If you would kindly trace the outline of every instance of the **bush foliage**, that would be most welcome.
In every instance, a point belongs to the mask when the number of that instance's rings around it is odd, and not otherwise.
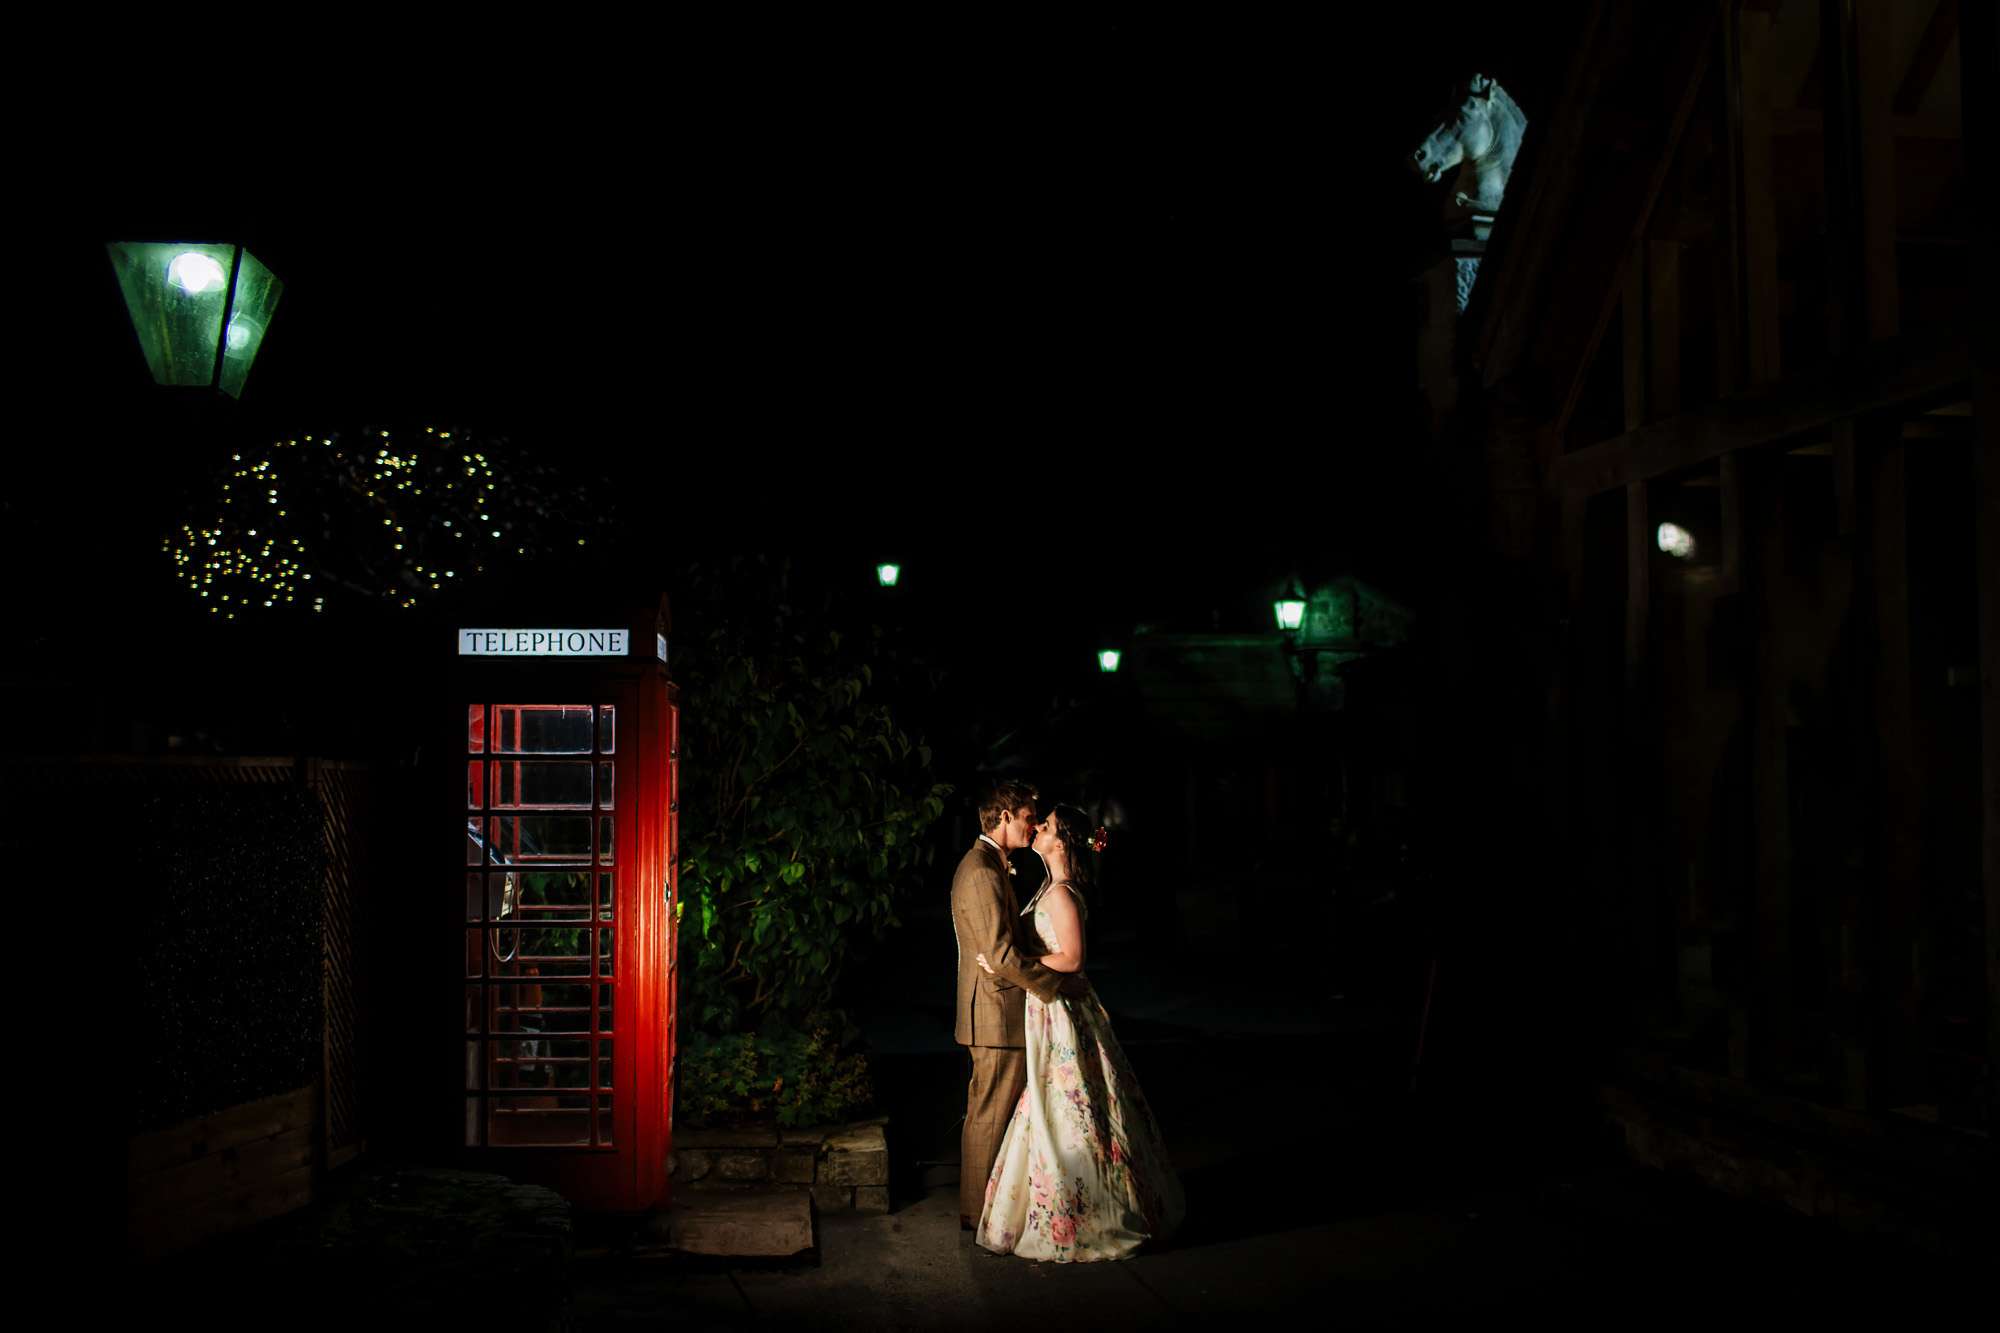
[[[830,1028],[817,1024],[808,1032],[761,1039],[755,1032],[715,1036],[697,1032],[683,1045],[679,1069],[678,1123],[701,1126],[747,1116],[773,1115],[780,1125],[790,1127],[829,1123],[872,1103],[873,1095],[866,1059],[855,1053],[839,1054]]]
[[[679,640],[675,666],[684,704],[681,752],[682,1111],[705,1119],[723,1113],[718,1098],[743,1111],[813,1107],[813,1114],[839,1115],[834,1088],[865,1094],[865,1074],[850,1076],[832,1059],[838,1014],[816,1030],[816,1017],[832,1010],[850,942],[881,938],[899,923],[895,908],[930,859],[918,835],[941,814],[949,788],[933,780],[929,747],[907,736],[874,686],[883,657],[879,637],[807,627],[785,596],[785,566],[739,562],[728,570],[696,571],[692,591],[677,598],[676,620],[703,626],[695,638]],[[827,1068],[819,1085],[786,1063],[809,1047]],[[802,1090],[798,1099],[755,1090],[782,1081]],[[773,585],[763,599],[744,589],[761,574]]]

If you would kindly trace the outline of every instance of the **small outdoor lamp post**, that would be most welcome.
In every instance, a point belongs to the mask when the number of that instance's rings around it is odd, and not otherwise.
[[[282,281],[243,247],[232,244],[117,242],[107,248],[147,364],[156,381],[162,385],[212,387],[239,398],[282,291]]]
[[[876,566],[876,573],[879,585],[885,588],[892,588],[897,586],[901,571],[900,565],[893,563],[881,563]]]
[[[1099,650],[1097,655],[1100,672],[1104,674],[1114,674],[1119,670],[1122,654],[1120,650],[1112,649]]]
[[[1302,626],[1307,603],[1302,597],[1287,597],[1273,602],[1273,608],[1278,628],[1287,634],[1296,633]]]

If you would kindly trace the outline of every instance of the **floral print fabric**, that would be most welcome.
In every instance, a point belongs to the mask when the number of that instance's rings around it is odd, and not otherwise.
[[[1186,1214],[1182,1188],[1167,1159],[1160,1131],[1095,993],[1078,1000],[1059,998],[1048,1004],[1026,997],[1026,1087],[1009,1123],[989,1180],[975,1239],[986,1249],[1040,1260],[1083,1262],[1126,1257],[1146,1241],[1165,1239]],[[1035,909],[1034,925],[1047,952],[1057,948],[1045,910]]]

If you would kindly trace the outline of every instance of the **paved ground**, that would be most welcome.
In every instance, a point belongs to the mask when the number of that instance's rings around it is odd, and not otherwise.
[[[1970,1279],[1741,1209],[1665,1180],[1610,1166],[1460,1192],[1415,1191],[1404,1203],[1319,1198],[1319,1206],[1220,1216],[1170,1250],[1117,1263],[1061,1266],[999,1258],[972,1246],[955,1227],[955,1191],[941,1186],[887,1216],[822,1218],[818,1262],[778,1268],[625,1261],[586,1255],[575,1266],[573,1315],[580,1330],[635,1328],[722,1329],[781,1326],[886,1329],[1180,1326],[1275,1316],[1323,1327],[1465,1327],[1467,1320],[1533,1320],[1538,1327],[1654,1327],[1746,1318],[1824,1321],[1828,1327],[1978,1307]],[[1191,1204],[1212,1209],[1222,1202],[1215,1190],[1191,1183]]]
[[[1585,1120],[1559,1125],[1502,1086],[1460,1097],[1431,1082],[1416,1100],[1407,1095],[1413,1012],[1390,996],[1343,994],[1308,965],[1201,985],[1201,970],[1109,941],[1092,968],[1188,1188],[1189,1224],[1171,1247],[1121,1263],[1057,1266],[988,1255],[957,1230],[954,1159],[966,1064],[949,1040],[948,999],[887,984],[859,1007],[889,1125],[895,1207],[888,1216],[822,1216],[816,1254],[782,1265],[623,1255],[631,1232],[580,1220],[565,1324],[571,1329],[809,1327],[877,1329],[1190,1326],[1279,1315],[1323,1328],[1465,1326],[1507,1318],[1560,1327],[1649,1327],[1763,1317],[1844,1326],[1867,1320],[1927,1323],[1939,1313],[1991,1303],[1966,1274],[1625,1166]],[[513,1327],[530,1327],[520,1288],[383,1254],[368,1258],[393,1279],[320,1260],[329,1271],[266,1268],[270,1292],[254,1295],[260,1241],[248,1238],[206,1263],[192,1256],[148,1300],[198,1304],[210,1328],[300,1326],[298,1291],[348,1291],[351,1305],[389,1317],[421,1307],[431,1326],[505,1326],[473,1310],[513,1309]]]
[[[624,1260],[586,1235],[575,1270],[573,1311],[580,1329],[804,1326],[866,1329],[1185,1326],[1275,1315],[1329,1327],[1463,1326],[1508,1317],[1563,1327],[1648,1326],[1762,1316],[1837,1322],[1948,1309],[1969,1290],[1969,1276],[1625,1165],[1587,1120],[1556,1125],[1499,1089],[1491,1105],[1524,1108],[1514,1125],[1432,1086],[1412,1100],[1408,1083],[1417,990],[1347,995],[1306,959],[1248,977],[1145,954],[1133,940],[1108,939],[1093,956],[1092,973],[1159,1117],[1188,1190],[1190,1222],[1171,1248],[1114,1264],[1044,1265],[987,1254],[956,1229],[955,1160],[966,1065],[949,1040],[948,994],[928,998],[899,978],[859,1005],[890,1127],[897,1205],[887,1217],[823,1216],[814,1259],[780,1267]]]

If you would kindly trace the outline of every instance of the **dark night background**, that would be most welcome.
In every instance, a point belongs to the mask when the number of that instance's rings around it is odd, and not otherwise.
[[[1562,54],[1495,20],[1383,19],[1311,26],[1150,15],[1055,25],[687,33],[653,77],[579,64],[545,96],[501,96],[501,75],[446,67],[416,104],[282,86],[225,165],[199,166],[166,125],[131,124],[50,165],[58,227],[29,280],[45,319],[17,364],[46,415],[23,462],[54,470],[15,492],[8,527],[71,560],[72,588],[36,579],[60,613],[109,580],[136,614],[173,614],[150,530],[226,440],[369,422],[446,422],[507,435],[609,481],[637,563],[720,549],[904,558],[912,594],[964,606],[973,572],[996,554],[1035,581],[1058,575],[1081,638],[1144,619],[1261,625],[1263,587],[1301,561],[1421,588],[1441,518],[1417,500],[1407,263],[1437,204],[1400,160],[1472,52],[1525,88]],[[147,381],[100,248],[106,239],[199,233],[242,239],[287,281],[282,305],[243,402],[177,419]],[[1030,658],[1047,635],[1016,632],[1012,651]]]

